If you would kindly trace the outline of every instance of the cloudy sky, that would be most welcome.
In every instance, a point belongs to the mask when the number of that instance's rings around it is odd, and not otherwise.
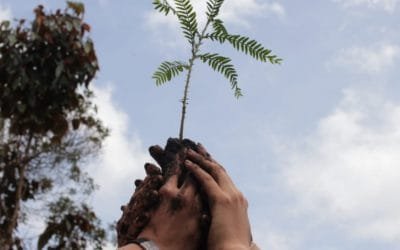
[[[245,96],[236,101],[226,79],[199,62],[194,70],[187,118],[186,136],[207,146],[209,150],[227,169],[238,186],[249,199],[250,207],[249,211],[255,241],[265,250],[396,250],[400,245],[400,105],[400,0],[298,0],[226,0],[221,15],[229,31],[251,37],[261,42],[284,60],[281,66],[262,64],[226,46],[205,43],[204,51],[217,52],[230,56],[239,73],[239,82]],[[155,144],[163,145],[168,137],[177,137],[181,95],[183,90],[183,76],[162,87],[156,87],[150,76],[163,60],[186,60],[190,52],[175,19],[153,11],[151,1],[124,0],[118,1],[102,0],[92,1],[86,0],[86,20],[92,27],[92,35],[99,57],[101,71],[93,84],[96,93],[100,116],[113,132],[107,140],[102,155],[88,167],[101,187],[92,202],[104,221],[111,222],[120,216],[119,206],[129,199],[134,179],[143,176],[143,163],[149,160],[147,148]],[[64,8],[63,1],[0,0],[0,19],[33,17],[32,10],[39,2],[51,9]],[[204,22],[205,0],[192,0],[198,13],[200,23]]]

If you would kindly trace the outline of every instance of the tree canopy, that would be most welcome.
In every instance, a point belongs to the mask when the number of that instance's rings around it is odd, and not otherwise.
[[[18,228],[33,216],[42,219],[46,226],[37,243],[38,248],[52,247],[68,249],[80,249],[89,246],[100,249],[105,239],[105,231],[100,225],[100,221],[90,207],[82,201],[95,190],[95,184],[82,166],[84,162],[99,151],[102,142],[109,132],[96,116],[97,108],[92,102],[93,94],[89,86],[99,68],[93,42],[87,35],[90,30],[90,25],[84,22],[84,7],[81,3],[67,2],[67,8],[48,13],[42,5],[34,9],[35,19],[29,23],[23,18],[13,25],[10,21],[3,21],[0,26],[0,244],[4,249],[19,248],[26,248],[28,243],[18,235]],[[33,211],[34,204],[40,207],[39,211]]]

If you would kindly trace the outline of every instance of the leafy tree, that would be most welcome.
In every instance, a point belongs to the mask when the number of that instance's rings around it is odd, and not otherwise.
[[[271,50],[267,49],[257,41],[244,36],[229,33],[225,27],[223,21],[217,17],[219,13],[224,0],[208,0],[206,14],[207,20],[203,28],[199,29],[195,11],[191,4],[190,0],[174,0],[175,7],[170,4],[167,0],[154,0],[153,4],[156,10],[166,15],[173,14],[178,18],[184,36],[187,40],[190,46],[191,52],[191,56],[186,62],[178,61],[169,62],[167,61],[162,63],[153,75],[157,85],[161,85],[169,81],[174,77],[185,71],[187,72],[182,100],[181,123],[180,121],[179,139],[183,140],[183,134],[186,111],[188,96],[188,91],[190,83],[192,70],[194,66],[194,62],[198,59],[204,63],[208,64],[212,69],[224,75],[229,81],[234,92],[235,97],[239,98],[242,94],[241,88],[238,85],[238,75],[236,70],[232,64],[230,58],[214,53],[203,53],[200,49],[204,41],[208,40],[223,43],[228,43],[237,50],[249,55],[262,62],[268,62],[272,64],[280,64],[282,60],[275,55],[271,54]]]
[[[46,246],[51,249],[85,249],[89,246],[88,241],[92,241],[93,246],[92,247],[97,249],[101,249],[103,244],[103,240],[105,237],[105,231],[100,227],[100,223],[93,211],[85,204],[81,204],[81,207],[76,206],[72,200],[67,197],[61,197],[59,200],[50,204],[50,215],[47,220],[47,227],[44,232],[40,235],[38,242],[38,249],[42,249]]]
[[[28,26],[23,18],[14,27],[8,20],[0,23],[0,246],[4,249],[24,248],[24,242],[18,235],[19,224],[26,222],[34,212],[31,208],[35,202],[43,205],[37,215],[45,220],[46,228],[39,237],[38,248],[48,247],[52,249],[78,249],[89,245],[100,248],[105,238],[105,230],[100,227],[100,223],[93,211],[85,204],[79,201],[91,194],[95,188],[93,181],[80,165],[86,159],[96,154],[108,132],[96,115],[96,107],[91,101],[93,94],[88,87],[99,68],[93,44],[87,34],[91,27],[83,21],[84,13],[83,3],[67,2],[66,10],[58,10],[54,13],[46,13],[43,6],[39,5],[34,11],[36,17]]]

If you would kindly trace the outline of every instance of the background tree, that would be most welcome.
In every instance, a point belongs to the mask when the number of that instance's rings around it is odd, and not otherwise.
[[[34,10],[35,18],[29,25],[25,25],[25,20],[21,20],[14,26],[7,21],[0,23],[0,243],[2,249],[23,248],[26,243],[17,235],[17,229],[35,213],[31,207],[40,206],[37,216],[44,219],[47,227],[39,237],[38,248],[49,247],[68,249],[80,249],[90,245],[97,248],[101,247],[105,238],[105,230],[100,227],[100,222],[88,205],[81,202],[96,189],[93,181],[80,165],[98,151],[108,131],[96,117],[96,106],[90,101],[93,94],[88,87],[99,68],[93,44],[86,34],[91,27],[83,21],[84,7],[81,3],[67,2],[67,8],[53,13],[46,13],[43,6],[39,6]]]

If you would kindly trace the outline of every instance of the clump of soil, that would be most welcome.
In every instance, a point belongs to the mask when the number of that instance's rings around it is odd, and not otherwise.
[[[149,221],[149,213],[158,207],[159,201],[158,190],[172,174],[179,174],[178,187],[180,187],[185,179],[191,174],[183,167],[186,156],[186,152],[188,148],[192,149],[200,153],[197,144],[188,139],[181,140],[173,138],[169,138],[164,149],[159,146],[153,146],[149,148],[149,152],[159,165],[161,170],[154,165],[149,163],[144,164],[147,175],[144,180],[135,180],[136,189],[127,205],[121,207],[122,215],[117,224],[117,232],[118,246],[120,247],[130,243],[136,238]],[[202,211],[199,217],[201,220],[199,231],[201,235],[201,245],[198,249],[206,249],[207,236],[209,230],[210,214],[207,202],[207,197],[199,187],[202,203]]]

